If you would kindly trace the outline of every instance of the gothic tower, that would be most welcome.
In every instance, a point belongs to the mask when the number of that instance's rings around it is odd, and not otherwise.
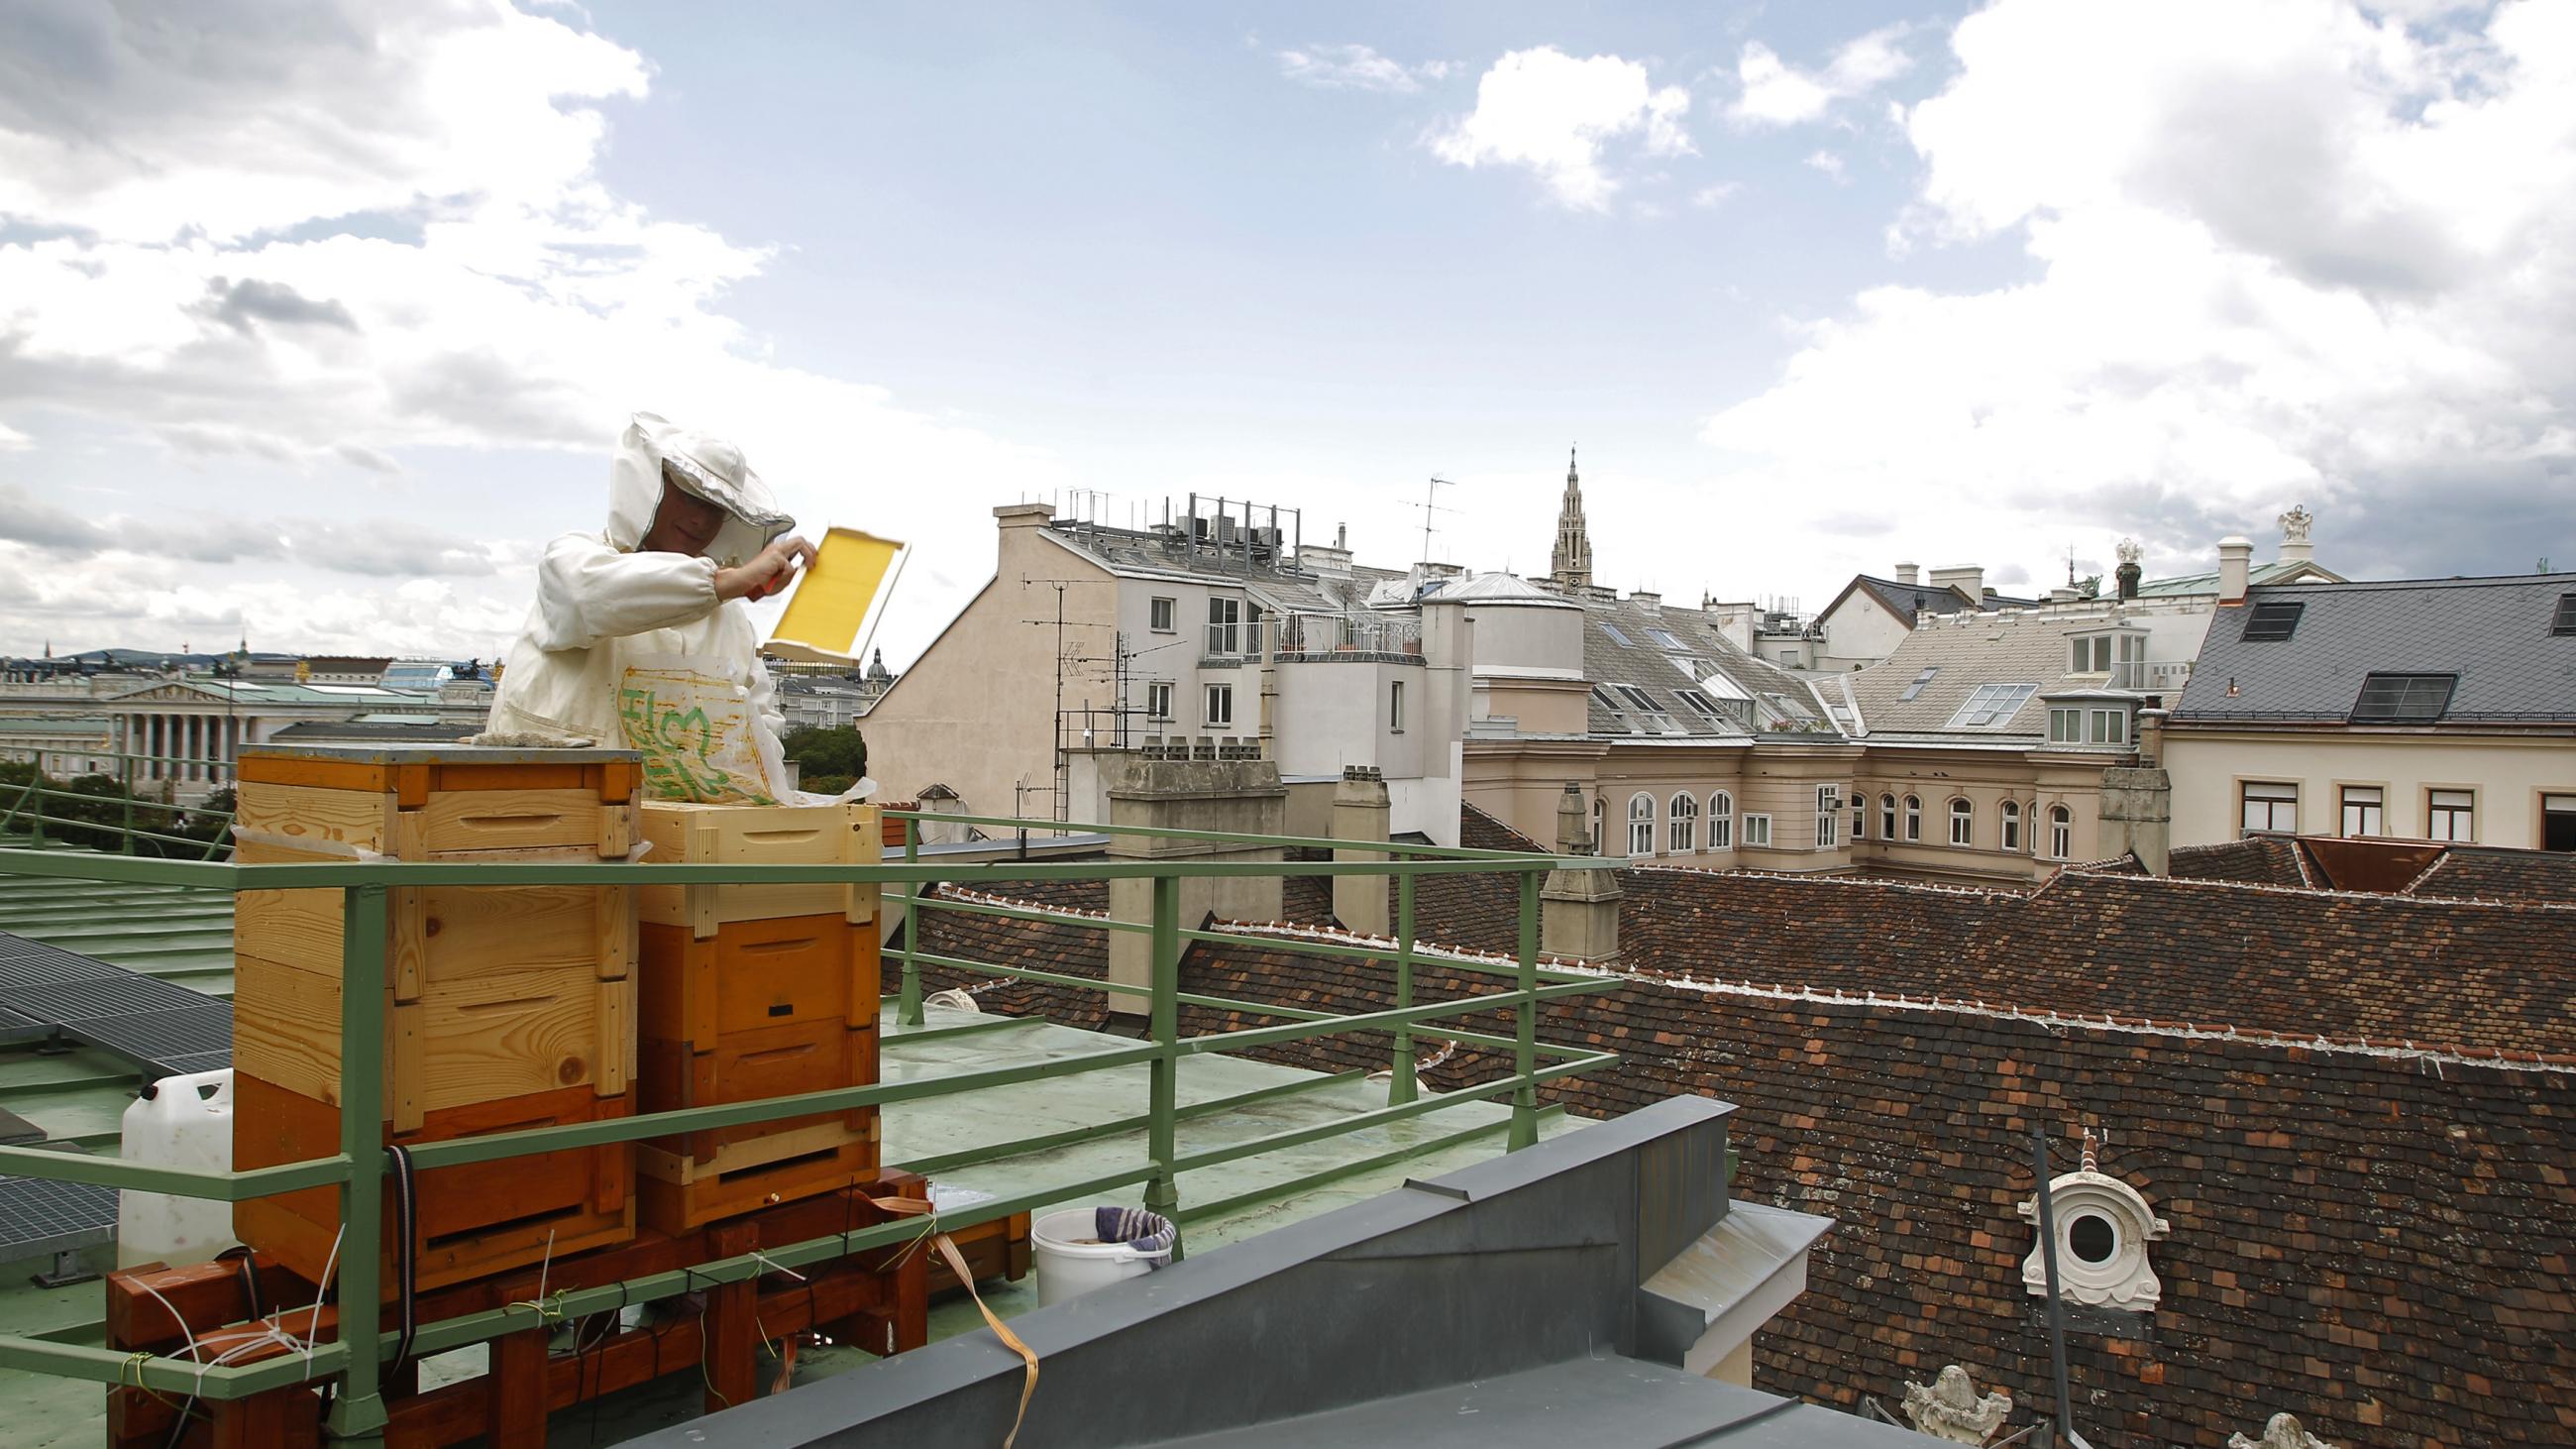
[[[1574,456],[1570,449],[1566,483],[1551,561],[1551,580],[1558,588],[1569,590],[1590,586],[1592,578],[1592,560]]]

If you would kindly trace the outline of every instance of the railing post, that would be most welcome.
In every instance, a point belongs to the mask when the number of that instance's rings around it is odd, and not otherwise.
[[[1182,1255],[1177,1226],[1178,1193],[1172,1164],[1176,1157],[1175,1134],[1177,1103],[1179,957],[1181,953],[1179,917],[1179,877],[1160,873],[1154,877],[1150,945],[1150,1034],[1161,1052],[1150,1064],[1149,1113],[1149,1153],[1157,1170],[1143,1191],[1145,1208],[1174,1221],[1176,1236],[1172,1257],[1177,1261]]]
[[[1397,878],[1397,902],[1394,1004],[1399,1010],[1414,1005],[1413,954],[1415,931],[1416,875],[1407,872]],[[1417,1081],[1411,1025],[1406,1022],[1395,1027],[1392,1054],[1389,1105],[1400,1105],[1417,1099]]]
[[[1522,869],[1517,954],[1519,999],[1516,1014],[1515,1070],[1523,1082],[1514,1092],[1507,1150],[1517,1151],[1537,1143],[1537,1108],[1535,1086],[1530,1080],[1536,1065],[1537,961],[1542,876],[1535,870]]]
[[[915,881],[904,884],[905,904],[904,938],[900,961],[901,969],[898,1020],[903,1027],[924,1025],[923,1001],[916,953],[917,939],[922,920],[920,898],[926,891],[925,884]],[[904,861],[909,866],[919,861],[919,821],[912,819],[902,820]]]
[[[372,1437],[389,1419],[380,1396],[376,1305],[380,1302],[381,1209],[384,1164],[385,971],[388,936],[387,886],[379,883],[345,887],[340,1103],[341,1151],[351,1164],[341,1194],[343,1228],[338,1259],[338,1302],[342,1305],[343,1337],[350,1349],[342,1384],[330,1413],[329,1427],[338,1438]]]

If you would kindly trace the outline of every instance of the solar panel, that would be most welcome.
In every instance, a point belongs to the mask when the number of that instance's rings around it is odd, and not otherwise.
[[[2374,673],[2367,676],[2350,718],[2353,722],[2425,722],[2439,719],[2447,710],[2456,682],[2456,675],[2419,675]]]
[[[120,974],[121,968],[40,942],[0,933],[0,1006],[10,999],[7,988],[58,984],[106,979]]]
[[[2291,637],[2304,610],[2304,600],[2263,600],[2255,603],[2247,620],[2242,637],[2247,642],[2285,641]]]
[[[0,1252],[12,1258],[67,1251],[107,1241],[118,1214],[118,1190],[108,1187],[31,1178],[0,1178]]]

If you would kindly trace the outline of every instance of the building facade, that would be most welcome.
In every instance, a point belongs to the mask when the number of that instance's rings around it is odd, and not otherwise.
[[[2174,832],[2179,844],[2210,844],[2256,834],[2317,834],[2576,850],[2576,575],[2542,574],[2516,577],[2252,587],[2241,601],[2218,611],[2193,682],[2162,727],[2161,751],[2174,780]]]

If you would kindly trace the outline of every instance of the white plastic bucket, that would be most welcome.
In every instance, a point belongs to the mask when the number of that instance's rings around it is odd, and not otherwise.
[[[233,1160],[232,1070],[228,1069],[164,1078],[153,1084],[152,1095],[129,1104],[121,1120],[121,1156],[128,1161],[168,1167],[229,1171]],[[120,1268],[156,1260],[175,1267],[206,1261],[234,1244],[231,1203],[130,1191],[120,1193],[117,1259]]]
[[[1095,1209],[1088,1207],[1050,1213],[1035,1220],[1030,1231],[1038,1273],[1038,1294],[1041,1307],[1065,1301],[1125,1279],[1151,1272],[1151,1255],[1125,1243],[1098,1242]]]

